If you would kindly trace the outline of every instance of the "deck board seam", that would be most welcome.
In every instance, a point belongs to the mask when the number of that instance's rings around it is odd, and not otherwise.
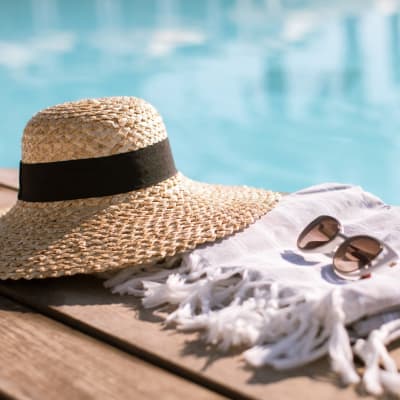
[[[254,400],[256,398],[230,388],[208,378],[160,357],[145,350],[133,344],[106,333],[92,326],[54,309],[30,303],[21,296],[14,292],[7,289],[4,285],[4,283],[0,283],[0,294],[7,298],[65,325],[91,337],[120,350],[132,356],[134,356],[152,365],[166,371],[223,396],[239,400]]]
[[[17,192],[19,191],[18,187],[17,187],[10,185],[0,182],[0,188],[4,189],[8,189],[12,191]]]

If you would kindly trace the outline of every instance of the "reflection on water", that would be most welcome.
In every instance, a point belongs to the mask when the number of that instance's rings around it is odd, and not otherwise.
[[[19,141],[25,123],[35,111],[56,103],[86,97],[117,95],[133,95],[145,98],[154,104],[165,117],[178,166],[188,176],[205,181],[260,186],[289,191],[322,181],[340,181],[360,184],[391,202],[400,203],[400,173],[397,165],[400,143],[398,132],[400,127],[399,105],[400,63],[399,3],[395,1],[341,0],[332,5],[322,0],[211,0],[205,1],[169,0],[134,1],[126,0],[22,0],[0,3],[0,14],[0,165],[16,166],[19,159]]]

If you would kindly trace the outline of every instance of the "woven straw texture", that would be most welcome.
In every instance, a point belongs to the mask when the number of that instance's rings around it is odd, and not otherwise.
[[[151,187],[113,196],[58,202],[34,203],[19,201],[0,219],[0,279],[41,278],[99,272],[159,261],[166,257],[190,250],[203,243],[218,240],[245,228],[276,205],[280,197],[279,193],[244,187],[231,187],[195,182],[178,173],[173,177]],[[55,106],[40,112],[31,119],[25,128],[22,147],[22,160],[26,163],[47,162],[98,157],[127,152],[148,146],[166,138],[167,134],[162,119],[154,108],[143,100],[130,97],[114,97],[78,101]]]

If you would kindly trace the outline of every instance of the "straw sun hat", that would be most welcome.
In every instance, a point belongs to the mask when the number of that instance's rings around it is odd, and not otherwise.
[[[23,134],[19,199],[9,212],[0,218],[0,279],[29,279],[98,272],[158,261],[166,257],[192,249],[201,244],[223,238],[246,227],[275,206],[280,197],[277,193],[245,187],[231,187],[194,182],[176,171],[168,142],[166,129],[158,112],[148,102],[132,97],[112,97],[77,101],[54,106],[39,112],[28,123]]]

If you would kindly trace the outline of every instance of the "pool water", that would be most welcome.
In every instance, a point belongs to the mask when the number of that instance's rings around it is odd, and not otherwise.
[[[57,103],[83,98],[119,95],[131,95],[141,97],[154,104],[164,117],[178,168],[192,179],[229,184],[242,184],[288,191],[325,181],[347,182],[360,185],[391,203],[400,203],[400,170],[398,166],[400,146],[400,17],[398,1],[389,0],[371,1],[228,0],[189,1],[179,0],[124,1],[120,0],[21,0],[0,3],[0,166],[17,167],[20,157],[20,140],[25,123],[38,110]]]

